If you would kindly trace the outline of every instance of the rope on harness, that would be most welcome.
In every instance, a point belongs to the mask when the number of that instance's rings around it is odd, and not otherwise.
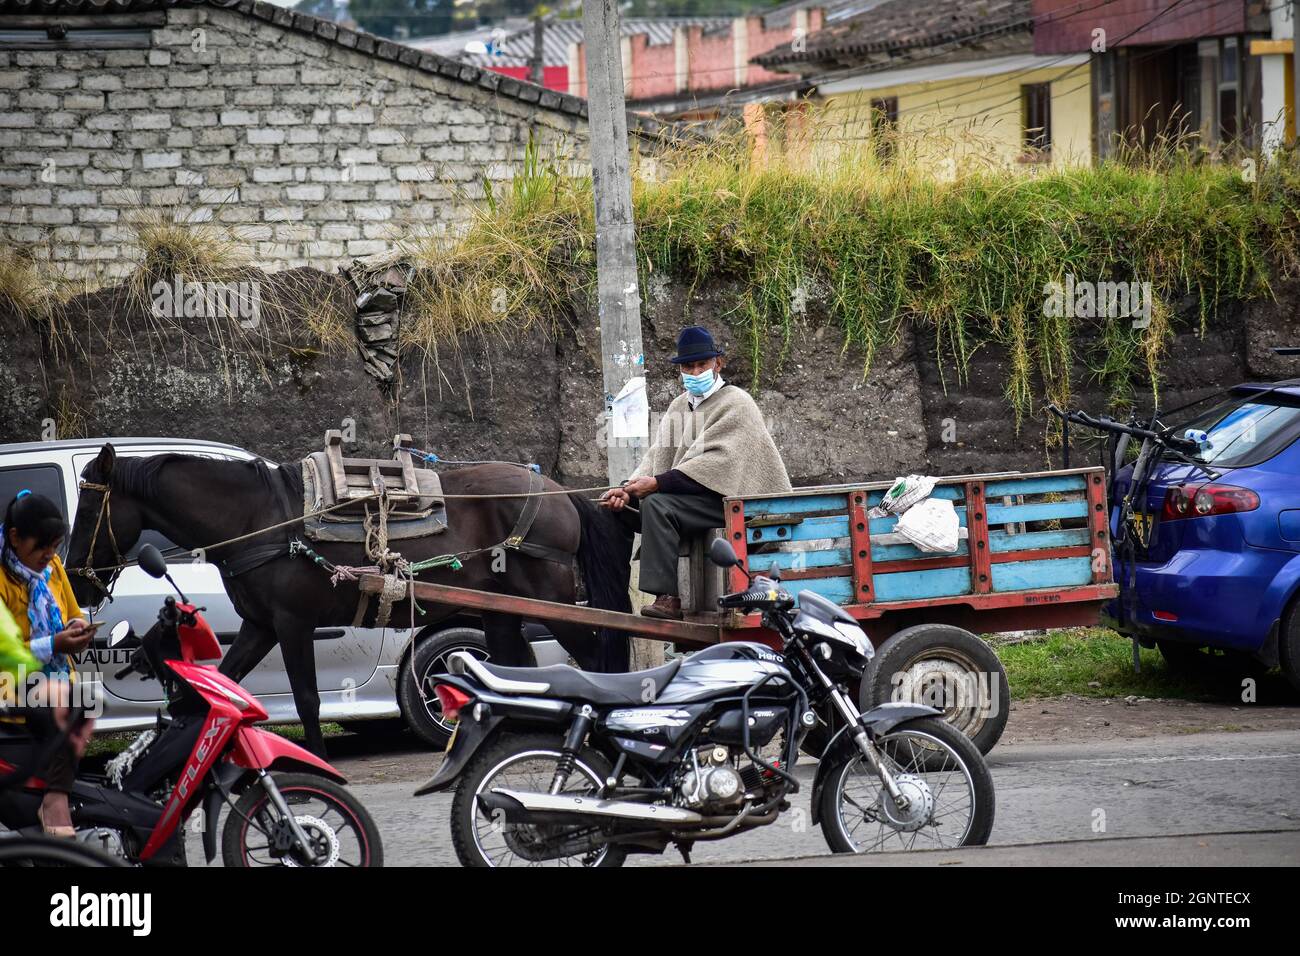
[[[465,465],[500,464],[508,464],[526,468],[540,475],[542,467],[537,463],[512,462],[497,460],[459,460],[443,458],[432,452],[408,446],[400,446],[397,450],[404,451],[430,464]]]

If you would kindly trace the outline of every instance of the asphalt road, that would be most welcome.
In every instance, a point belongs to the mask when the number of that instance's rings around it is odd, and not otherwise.
[[[1291,730],[1151,737],[1107,742],[1001,745],[989,758],[996,788],[997,812],[990,845],[1019,846],[983,862],[1037,861],[1075,865],[1132,863],[1186,865],[1192,860],[1213,861],[1206,848],[1221,847],[1235,858],[1258,854],[1261,862],[1300,864],[1300,833],[1274,838],[1216,837],[1217,842],[1199,848],[1196,841],[1157,841],[1149,846],[1130,838],[1300,830],[1300,735]],[[456,865],[448,824],[450,794],[413,798],[413,788],[432,774],[440,757],[424,752],[339,758],[340,769],[359,778],[353,788],[380,826],[387,865]],[[809,824],[808,800],[815,763],[795,768],[804,788],[792,799],[793,809],[772,825],[721,841],[696,845],[692,862],[717,863],[796,858],[810,866],[830,856],[819,829]],[[633,856],[627,865],[661,865],[681,862],[676,852],[659,857]],[[191,834],[190,859],[198,864],[202,858],[197,835]],[[1062,843],[1058,850],[1033,850],[1023,845]],[[967,849],[956,854],[968,862],[981,851]],[[1103,841],[1086,845],[1071,841]]]

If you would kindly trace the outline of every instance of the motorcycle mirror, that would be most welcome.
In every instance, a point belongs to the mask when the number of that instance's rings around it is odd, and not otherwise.
[[[114,647],[131,636],[132,632],[132,627],[130,622],[126,620],[122,620],[115,624],[111,630],[109,641],[109,647]]]
[[[725,538],[720,537],[713,540],[710,545],[709,552],[709,557],[712,562],[722,567],[732,567],[737,566],[741,563],[729,541]]]
[[[137,559],[139,566],[152,577],[158,579],[164,578],[167,574],[168,567],[165,559],[157,547],[151,544],[145,544],[140,550]]]

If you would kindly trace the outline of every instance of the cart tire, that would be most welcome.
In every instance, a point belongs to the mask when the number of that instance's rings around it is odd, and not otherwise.
[[[934,706],[945,711],[944,718],[969,736],[981,754],[987,754],[1000,739],[1009,716],[1010,696],[1005,670],[989,645],[970,632],[948,624],[923,624],[903,629],[883,642],[862,678],[859,701],[861,711],[898,699]]]

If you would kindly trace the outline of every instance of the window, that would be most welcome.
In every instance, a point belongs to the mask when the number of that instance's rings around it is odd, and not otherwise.
[[[17,493],[24,489],[46,497],[55,502],[64,516],[64,520],[68,522],[67,503],[61,470],[57,465],[47,464],[10,467],[0,469],[0,522],[3,521],[4,512]],[[67,539],[66,535],[59,552],[66,553]]]
[[[1051,83],[1038,83],[1021,85],[1023,144],[1027,160],[1049,158],[1052,144],[1051,133]]]
[[[1115,93],[1116,83],[1116,53],[1112,51],[1092,56],[1093,72],[1095,150],[1098,158],[1105,159],[1111,155],[1114,148],[1117,129],[1117,106]]]
[[[1220,67],[1218,89],[1219,141],[1225,143],[1235,142],[1239,134],[1240,86],[1240,49],[1235,37],[1223,38],[1219,62]]]
[[[17,493],[24,489],[49,498],[57,504],[67,521],[67,508],[61,469],[57,465],[49,464],[18,466],[0,469],[0,521],[2,521],[4,511]]]
[[[870,106],[871,141],[878,159],[883,162],[893,161],[897,151],[898,113],[898,97],[872,98]]]
[[[1201,462],[1221,467],[1242,467],[1267,461],[1291,445],[1300,435],[1300,403],[1286,395],[1274,393],[1266,396],[1253,395],[1235,397],[1218,405],[1177,430],[1181,434],[1183,427],[1206,431],[1208,442],[1194,457]]]

